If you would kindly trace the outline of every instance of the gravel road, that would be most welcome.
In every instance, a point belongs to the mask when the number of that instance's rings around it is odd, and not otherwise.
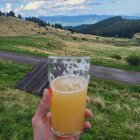
[[[123,70],[112,68],[105,67],[92,65],[90,70],[91,74],[91,76],[98,78],[114,81],[120,82],[123,83],[138,85],[140,85],[140,72],[129,71]],[[47,63],[47,58],[43,58],[34,56],[25,55],[13,53],[0,51],[0,59],[3,59],[13,61],[19,63],[25,64],[29,64],[29,65],[33,66],[40,62],[41,61],[46,61]]]

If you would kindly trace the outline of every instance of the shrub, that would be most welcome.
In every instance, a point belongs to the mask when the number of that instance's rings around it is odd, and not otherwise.
[[[51,42],[48,42],[47,45],[50,46],[51,46]]]
[[[87,41],[89,39],[82,37],[82,40]]]
[[[114,54],[112,55],[111,56],[111,57],[117,60],[121,60],[123,58],[118,54]]]
[[[99,37],[96,37],[97,42],[99,39]]]
[[[73,37],[72,36],[73,40],[77,40],[77,37]]]
[[[129,65],[134,66],[140,66],[140,56],[132,55],[131,55],[127,57],[126,60]]]
[[[46,27],[45,28],[48,32],[48,28]]]

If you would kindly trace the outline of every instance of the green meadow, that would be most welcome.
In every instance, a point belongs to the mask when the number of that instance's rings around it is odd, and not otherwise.
[[[90,121],[92,125],[91,129],[84,132],[81,137],[81,140],[94,140],[92,139],[99,140],[136,140],[140,139],[140,121],[139,123],[140,117],[140,86],[134,86],[117,83],[98,79],[91,78],[88,95],[90,96],[91,102],[88,106],[92,111],[94,115],[89,121]],[[41,98],[36,96],[32,94],[27,93],[14,88],[16,83],[28,72],[31,70],[31,67],[27,65],[21,65],[7,61],[0,60],[0,127],[1,125],[0,132],[0,140],[29,140],[33,139],[33,136],[31,122],[32,117],[34,114]]]
[[[133,66],[128,64],[126,60],[127,56],[134,55],[140,57],[140,40],[135,38],[131,39],[125,39],[113,38],[101,37],[86,35],[79,34],[73,33],[75,34],[68,33],[64,30],[61,34],[60,30],[57,35],[57,33],[50,32],[52,33],[46,32],[44,36],[43,34],[31,36],[5,37],[0,37],[0,51],[16,52],[17,53],[33,55],[37,56],[48,57],[48,55],[77,56],[90,56],[91,58],[91,63],[95,65],[99,65],[104,66],[117,68],[129,70],[140,71],[140,66]]]

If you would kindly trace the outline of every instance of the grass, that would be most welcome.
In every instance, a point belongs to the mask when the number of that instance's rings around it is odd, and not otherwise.
[[[91,104],[90,107],[93,108],[94,116],[91,121],[93,125],[93,127],[87,132],[93,135],[92,139],[106,139],[104,140],[110,139],[121,140],[135,139],[140,138],[139,132],[140,128],[139,118],[140,112],[139,108],[140,104],[139,100],[140,98],[140,86],[134,87],[136,86],[124,85],[114,83],[107,81],[95,79],[93,79],[90,84],[89,88],[89,92],[91,100]]]
[[[31,67],[26,65],[21,65],[14,63],[0,60],[0,90],[6,90],[4,89],[14,87],[15,83],[19,81],[19,79],[21,79],[27,72],[31,70]]]
[[[42,36],[31,36],[23,37],[25,36],[13,37],[0,37],[0,50],[3,51],[14,52],[23,54],[36,55],[34,56],[48,57],[48,55],[60,55],[65,56],[63,55],[76,56],[90,56],[92,61],[91,60],[92,64],[94,64],[102,66],[107,66],[115,68],[119,68],[129,70],[140,71],[140,67],[138,66],[129,66],[126,61],[126,58],[131,55],[135,55],[140,56],[140,41],[135,39],[123,39],[107,38],[99,37],[98,41],[97,42],[96,37],[92,36],[83,35],[78,34],[66,35],[64,33],[59,35],[47,32],[45,36],[41,35]],[[111,57],[116,54],[120,55],[121,59],[119,60]],[[83,40],[83,36],[85,36],[86,39]],[[74,37],[78,39],[73,39]]]
[[[132,86],[103,80],[97,79],[91,79],[89,87],[89,95],[91,99],[91,103],[87,106],[93,111],[94,115],[90,120],[92,125],[91,129],[82,134],[81,140],[135,140],[140,138],[140,122],[139,124],[140,116],[140,86]],[[31,124],[31,119],[35,111],[40,100],[40,98],[28,93],[14,89],[14,85],[32,68],[26,65],[21,65],[5,61],[0,61],[0,86],[1,84],[0,91],[0,121],[1,125],[0,134],[0,139],[5,140],[23,140],[27,139],[28,140],[33,139],[33,136]]]
[[[83,56],[90,56],[93,64],[104,66],[108,66],[110,67],[136,71],[140,71],[140,66],[131,66],[126,62],[126,58],[131,55],[135,55],[140,56],[140,37],[139,33],[134,35],[135,36],[131,39],[118,38],[104,37],[100,37],[92,35],[87,35],[75,33],[72,34],[71,32],[50,27],[43,28],[32,22],[29,22],[12,17],[5,17],[1,16],[0,19],[0,28],[1,26],[0,33],[0,51],[4,51],[15,52],[23,54],[35,55],[36,56],[48,57],[48,55],[56,55]],[[117,60],[111,56],[116,56],[114,55],[120,55],[121,60]]]

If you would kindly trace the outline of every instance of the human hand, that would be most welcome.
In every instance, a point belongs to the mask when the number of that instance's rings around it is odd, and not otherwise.
[[[33,116],[32,121],[33,130],[34,140],[78,140],[80,139],[80,135],[72,137],[65,138],[63,137],[59,137],[54,134],[51,130],[51,113],[49,112],[51,96],[49,93],[49,90],[45,89],[44,91],[42,100],[40,102],[39,106],[36,111],[35,115]],[[92,117],[92,113],[91,110],[87,109],[85,111],[85,116],[88,117]],[[86,129],[91,127],[91,124],[89,122],[85,122],[84,124],[84,128]],[[86,102],[89,103],[90,101],[89,97],[87,97]]]

